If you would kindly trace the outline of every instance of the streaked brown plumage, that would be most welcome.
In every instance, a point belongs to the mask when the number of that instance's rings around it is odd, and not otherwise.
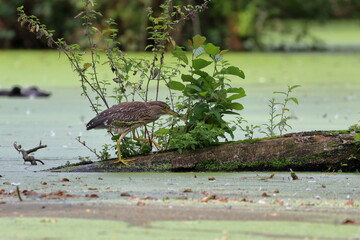
[[[150,102],[129,102],[116,105],[102,112],[97,116],[91,120],[89,122],[86,126],[87,130],[101,128],[105,128],[118,133],[120,136],[117,142],[118,154],[118,160],[114,163],[121,162],[126,164],[126,160],[121,160],[120,143],[123,138],[131,131],[135,129],[148,123],[156,121],[161,115],[170,114],[170,115],[179,116],[177,113],[170,109],[170,108],[166,103],[159,101],[154,101]],[[136,138],[134,136],[134,139],[148,142],[149,140]],[[152,139],[151,142],[158,146]]]

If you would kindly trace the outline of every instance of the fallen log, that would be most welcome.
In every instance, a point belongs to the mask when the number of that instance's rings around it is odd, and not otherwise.
[[[106,161],[94,162],[89,164],[56,168],[50,170],[55,171],[88,172],[131,172],[154,171],[226,171],[263,170],[279,171],[284,170],[289,171],[290,167],[295,171],[357,171],[360,167],[360,147],[355,141],[355,133],[314,131],[316,132],[304,132],[288,134],[281,137],[247,140],[222,144],[215,146],[194,150],[189,150],[185,151],[181,154],[175,151],[159,152],[144,156],[136,156],[137,160],[130,163],[130,167],[120,164],[111,164],[115,159]]]

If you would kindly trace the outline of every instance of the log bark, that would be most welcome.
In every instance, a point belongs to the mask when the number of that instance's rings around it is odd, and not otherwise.
[[[315,131],[317,132],[304,132],[288,134],[281,137],[264,139],[248,140],[223,144],[196,150],[188,150],[181,154],[173,151],[165,152],[157,152],[150,155],[142,156],[138,156],[136,161],[130,162],[130,166],[118,164],[112,164],[113,160],[109,161],[94,162],[89,164],[64,168],[52,169],[54,171],[91,172],[130,172],[153,171],[233,171],[256,170],[266,170],[277,171],[284,170],[288,171],[291,167],[294,171],[299,171],[303,170],[310,171],[355,171],[360,168],[360,156],[359,145],[356,145],[354,138],[355,133],[326,132]]]

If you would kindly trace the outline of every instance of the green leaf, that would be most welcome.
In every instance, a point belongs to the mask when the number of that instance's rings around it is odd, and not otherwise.
[[[212,99],[209,99],[209,101],[213,101],[215,102],[221,100],[226,99],[227,95],[226,92],[222,91],[215,91],[212,95]]]
[[[206,40],[206,37],[198,35],[195,35],[193,38],[193,43],[194,49],[196,49],[203,45],[203,44]]]
[[[148,49],[153,47],[153,45],[149,44],[151,45],[148,45],[145,47],[145,51],[148,50]]]
[[[242,87],[238,88],[231,88],[226,91],[229,93],[234,93],[243,94],[241,95],[246,96],[245,91]]]
[[[228,74],[237,76],[244,79],[245,77],[244,72],[237,67],[233,66],[230,66],[230,67],[223,69],[222,68],[221,74]]]
[[[229,108],[237,110],[242,110],[244,108],[242,104],[238,103],[230,103],[229,106]]]
[[[298,104],[298,99],[294,97],[292,97],[288,98],[294,102],[294,103]]]
[[[294,85],[289,87],[289,91],[290,91],[296,88],[301,87],[301,85]]]
[[[199,92],[198,94],[203,97],[207,97],[206,96],[208,93],[208,91],[204,91],[206,92]]]
[[[209,112],[209,108],[207,104],[203,103],[196,103],[192,111],[192,116],[190,120],[191,123],[193,123],[197,121],[200,121],[204,119],[205,114]]]
[[[84,63],[83,67],[86,69],[92,66],[92,63]]]
[[[227,111],[223,111],[220,113],[225,114],[237,115],[241,115],[239,113],[231,111],[225,110]]]
[[[184,62],[186,64],[188,64],[188,59],[186,55],[186,52],[182,50],[184,49],[180,48],[182,47],[176,46],[174,50],[172,52],[173,56]]]
[[[205,51],[203,47],[200,47],[196,49],[193,51],[193,53],[195,57],[198,57],[204,53],[205,53]]]
[[[187,90],[188,89],[191,89],[197,91],[198,92],[202,92],[202,89],[199,87],[193,84],[190,84],[186,85]]]
[[[206,115],[210,115],[210,114],[214,116],[217,122],[221,123],[223,121],[220,113],[218,112],[220,111],[212,111],[208,114]]]
[[[183,81],[184,82],[189,82],[194,83],[197,81],[190,75],[182,74],[181,78]]]
[[[220,55],[223,55],[227,53],[228,52],[230,51],[228,50],[222,50],[220,53]]]
[[[155,132],[155,135],[161,135],[168,134],[170,131],[170,129],[167,129],[163,128],[158,130]]]
[[[192,67],[197,70],[201,69],[206,67],[212,63],[211,61],[207,61],[203,59],[199,58],[200,59],[196,59],[192,61]]]
[[[168,83],[168,87],[171,89],[181,91],[185,89],[185,85],[183,83],[176,81],[171,81]]]
[[[205,45],[204,48],[205,52],[210,55],[215,56],[220,53],[220,47],[218,47],[212,44],[213,43],[209,43]]]
[[[236,99],[242,98],[246,95],[244,94],[235,94],[227,98],[227,100],[232,101]]]
[[[210,75],[208,73],[200,70],[194,70],[196,71],[192,71],[192,73],[200,76],[204,78],[206,78]]]
[[[360,143],[360,133],[356,135],[355,136],[354,138],[356,142]]]

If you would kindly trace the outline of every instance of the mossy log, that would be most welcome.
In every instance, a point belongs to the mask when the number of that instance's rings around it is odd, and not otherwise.
[[[295,171],[357,171],[360,167],[360,153],[359,146],[355,144],[354,136],[357,134],[340,132],[317,132],[304,132],[288,134],[282,137],[258,139],[227,143],[215,146],[194,150],[185,151],[181,154],[175,151],[159,152],[144,156],[136,156],[137,160],[129,163],[130,167],[120,164],[112,164],[113,160],[97,162],[83,165],[71,166],[51,170],[56,171],[87,172],[130,172],[153,171],[225,171],[266,170],[273,171],[288,170],[291,168]]]

